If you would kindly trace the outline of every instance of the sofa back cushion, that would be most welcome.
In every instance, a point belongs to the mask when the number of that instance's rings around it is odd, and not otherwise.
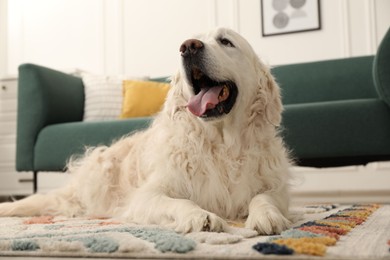
[[[272,69],[273,74],[280,86],[282,91],[283,104],[294,104],[354,99],[378,98],[373,81],[372,72],[373,56],[361,57],[331,60],[279,66]]]
[[[96,75],[88,73],[83,73],[81,74],[84,86],[85,94],[85,101],[83,121],[107,121],[115,119],[118,119],[121,111],[122,97],[122,81],[124,80],[124,76],[117,75],[119,76]]]

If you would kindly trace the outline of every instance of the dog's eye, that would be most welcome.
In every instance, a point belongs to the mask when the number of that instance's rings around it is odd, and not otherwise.
[[[219,40],[222,45],[229,47],[235,47],[231,41],[225,38],[220,38],[220,40]]]

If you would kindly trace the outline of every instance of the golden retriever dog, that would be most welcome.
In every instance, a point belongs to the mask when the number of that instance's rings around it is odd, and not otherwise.
[[[73,175],[69,185],[47,194],[36,194],[16,202],[0,204],[0,216],[66,215],[71,216],[101,215],[139,224],[156,224],[183,233],[201,231],[223,232],[227,227],[227,220],[243,220],[247,228],[254,229],[260,234],[277,234],[289,227],[290,221],[288,212],[289,202],[288,186],[290,161],[282,139],[278,133],[282,109],[279,88],[269,70],[260,60],[248,42],[237,33],[229,29],[221,28],[185,41],[180,45],[181,67],[172,79],[171,88],[163,108],[148,129],[122,138],[108,147],[98,147],[88,150],[83,158],[69,162],[68,171]]]

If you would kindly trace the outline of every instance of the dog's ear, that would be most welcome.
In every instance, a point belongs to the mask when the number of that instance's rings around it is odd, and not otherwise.
[[[269,68],[262,63],[258,57],[256,63],[257,72],[258,78],[259,87],[263,92],[265,105],[264,103],[264,112],[267,122],[275,126],[279,126],[281,122],[282,116],[283,106],[281,100],[280,89],[271,72]]]
[[[281,124],[283,107],[281,99],[280,90],[280,89],[269,69],[267,69],[266,74],[267,82],[267,86],[269,95],[267,97],[267,103],[265,109],[267,116],[267,117],[271,124],[278,126]]]
[[[166,100],[164,106],[164,111],[171,117],[175,116],[174,115],[177,111],[185,109],[187,102],[185,98],[185,89],[184,85],[185,83],[179,71],[175,75],[171,76],[170,81],[171,88],[167,95]]]

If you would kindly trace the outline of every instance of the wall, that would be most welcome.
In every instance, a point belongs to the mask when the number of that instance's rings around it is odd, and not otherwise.
[[[8,69],[11,74],[16,74],[19,63],[28,62],[34,62],[45,65],[63,69],[78,67],[86,68],[93,71],[102,72],[104,61],[102,54],[104,53],[103,7],[101,1],[87,0],[83,0],[79,1],[75,0],[39,0],[35,1],[17,0],[8,1]]]
[[[259,17],[259,1],[240,1],[239,22],[238,27],[241,33],[253,44],[260,55],[271,64],[281,64],[355,56],[367,55],[375,53],[377,46],[385,32],[383,28],[387,29],[390,25],[390,15],[377,15],[377,10],[385,10],[388,14],[390,11],[390,1],[356,0],[321,0],[321,16],[322,30],[316,31],[284,35],[262,38],[257,35],[261,30],[261,24],[252,22],[256,21],[253,17]]]
[[[202,32],[218,26],[226,26],[237,30],[247,38],[261,57],[267,62],[272,65],[373,54],[385,32],[390,25],[390,0],[321,0],[322,30],[261,38],[260,0],[127,0],[13,0],[8,2],[8,56],[5,67],[8,74],[16,74],[18,64],[25,62],[33,62],[59,69],[79,68],[97,73],[114,74],[124,74],[138,76],[159,76],[173,74],[179,64],[179,47],[181,42],[195,33]]]
[[[7,34],[7,1],[5,0],[0,0],[0,77],[1,77],[6,73],[7,69],[7,48],[6,44]]]

